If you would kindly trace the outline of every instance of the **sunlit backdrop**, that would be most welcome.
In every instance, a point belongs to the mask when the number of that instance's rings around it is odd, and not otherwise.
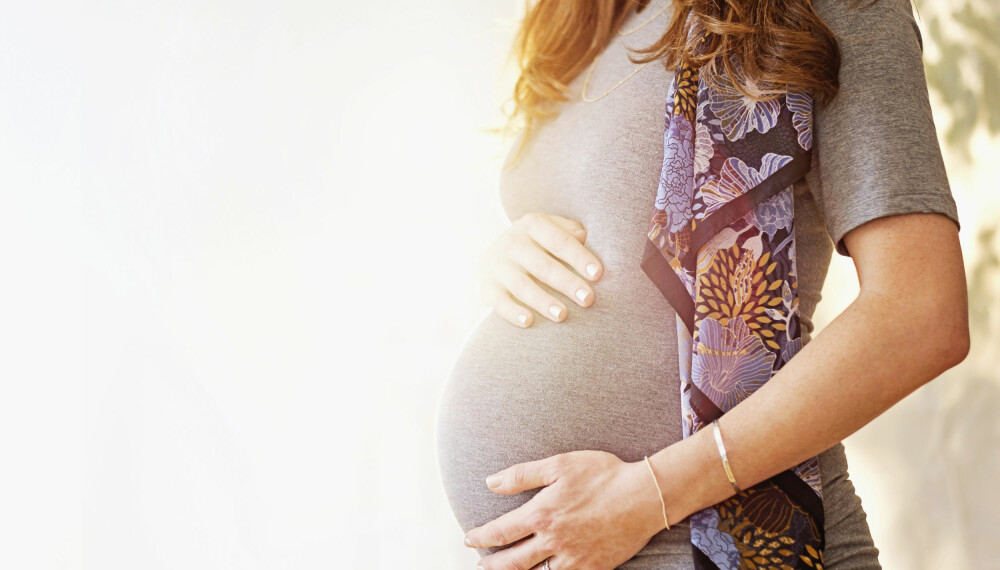
[[[45,1],[6,7],[0,27],[0,253],[6,277],[0,280],[0,427],[4,457],[0,550],[4,568],[184,569],[473,568],[476,557],[464,548],[439,480],[433,433],[436,407],[453,359],[486,310],[474,294],[473,267],[484,247],[507,225],[496,189],[505,142],[486,130],[500,125],[514,75],[503,62],[524,3],[510,0],[409,2],[224,1],[106,2],[80,4]],[[1000,206],[993,169],[999,150],[997,8],[984,2],[920,5],[934,109],[959,210],[972,299],[973,350],[966,362],[920,390],[846,441],[852,473],[886,569],[1000,568],[993,552],[1000,471],[1000,349]],[[849,303],[857,286],[850,259],[835,259],[816,321],[825,324]]]

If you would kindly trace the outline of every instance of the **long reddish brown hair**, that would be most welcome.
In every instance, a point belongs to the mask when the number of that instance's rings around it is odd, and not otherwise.
[[[708,64],[721,65],[736,79],[736,86],[747,95],[764,101],[787,89],[808,91],[818,106],[826,105],[835,97],[839,87],[840,52],[834,34],[813,10],[811,0],[673,0],[673,12],[670,25],[662,37],[652,45],[630,50],[629,60],[638,64],[662,58],[665,68],[672,71],[682,62],[697,66]],[[506,167],[517,161],[536,123],[558,114],[558,102],[567,100],[567,85],[601,53],[631,11],[644,9],[650,0],[526,0],[526,14],[516,34],[511,55],[517,61],[519,72],[512,98],[514,109],[508,115],[504,132],[522,131],[521,143],[513,160]],[[689,28],[695,24],[709,33],[706,50],[697,56],[688,44]],[[741,74],[734,74],[730,64],[730,55],[736,59]]]

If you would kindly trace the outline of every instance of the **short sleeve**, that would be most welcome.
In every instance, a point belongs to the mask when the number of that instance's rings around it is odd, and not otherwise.
[[[818,0],[813,4],[817,12],[836,34],[841,51],[840,91],[832,103],[814,113],[814,139],[812,168],[806,178],[838,253],[849,255],[842,239],[852,229],[876,218],[905,213],[938,212],[959,223],[956,205],[950,189],[931,111],[922,59],[922,39],[908,0],[862,0],[856,9],[850,0]]]

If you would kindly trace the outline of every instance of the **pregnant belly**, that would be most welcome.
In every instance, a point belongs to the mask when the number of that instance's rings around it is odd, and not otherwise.
[[[533,326],[522,330],[492,313],[486,316],[466,342],[451,371],[438,411],[437,426],[438,458],[446,492],[459,524],[466,531],[496,518],[528,501],[538,490],[511,496],[493,494],[485,485],[485,477],[511,465],[580,449],[608,450],[626,461],[637,461],[682,438],[674,313],[651,285],[637,280],[634,287],[597,286],[598,301],[590,309],[571,305],[568,320],[557,324],[537,315]],[[686,528],[661,533],[649,545],[671,542],[688,552]]]

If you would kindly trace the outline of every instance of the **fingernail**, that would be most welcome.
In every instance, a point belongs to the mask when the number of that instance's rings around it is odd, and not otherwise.
[[[517,319],[522,325],[526,324],[527,320],[527,315],[523,314],[519,314],[517,318]]]
[[[480,564],[478,564],[476,568],[476,570],[485,570],[485,567]]]
[[[497,474],[487,477],[486,482],[489,488],[493,489],[499,485],[501,481],[501,477]]]
[[[594,277],[598,271],[598,267],[596,263],[591,263],[586,266],[586,270],[588,274],[590,277]]]
[[[471,547],[472,546],[472,542],[467,535],[464,539],[464,543],[467,547]]]
[[[576,296],[580,302],[585,302],[586,299],[588,294],[586,290],[581,288],[576,291]]]
[[[559,318],[561,314],[562,310],[558,305],[551,305],[549,309],[550,314],[552,314],[555,318]]]

